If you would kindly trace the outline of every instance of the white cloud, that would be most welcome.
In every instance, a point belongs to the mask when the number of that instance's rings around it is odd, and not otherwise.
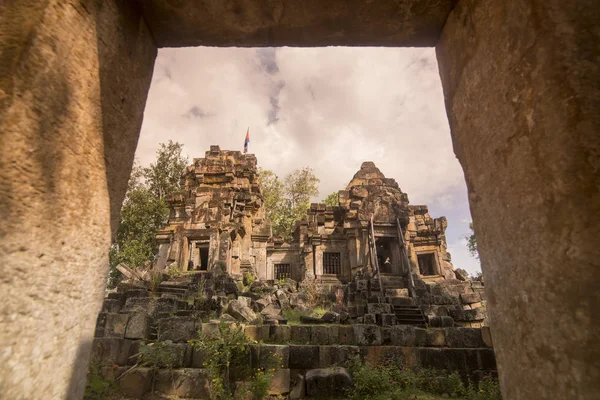
[[[364,160],[374,161],[386,176],[396,179],[413,204],[430,204],[433,216],[440,216],[433,211],[447,214],[450,226],[448,236],[455,258],[463,259],[459,236],[468,233],[469,214],[463,173],[453,153],[434,50],[429,48],[284,48],[270,49],[208,48],[160,49],[146,109],[137,155],[143,165],[151,162],[159,143],[172,139],[181,142],[190,157],[203,157],[210,144],[219,144],[222,149],[242,149],[246,128],[250,127],[250,152],[255,153],[260,165],[282,176],[296,168],[311,166],[321,180],[320,198],[345,187]]]

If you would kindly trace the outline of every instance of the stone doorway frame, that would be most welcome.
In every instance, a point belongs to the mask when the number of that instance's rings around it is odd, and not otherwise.
[[[107,255],[132,166],[157,47],[201,45],[238,46],[435,46],[455,153],[464,170],[486,284],[491,324],[504,399],[592,399],[600,390],[600,339],[594,312],[599,308],[600,202],[598,150],[600,146],[599,30],[600,4],[597,0],[487,0],[385,0],[369,3],[356,0],[303,1],[277,0],[222,1],[201,3],[158,0],[7,0],[0,3],[0,111],[1,263],[4,272],[0,287],[5,299],[0,316],[0,381],[7,398],[79,398],[83,392],[96,316],[100,308],[107,272]]]

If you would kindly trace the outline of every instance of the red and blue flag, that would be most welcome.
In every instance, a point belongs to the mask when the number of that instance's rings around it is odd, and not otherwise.
[[[244,148],[243,153],[247,153],[248,151],[248,145],[250,141],[249,134],[249,127],[248,129],[245,138],[244,144]]]

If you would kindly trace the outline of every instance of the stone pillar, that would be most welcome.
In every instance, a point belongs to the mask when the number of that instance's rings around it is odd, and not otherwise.
[[[600,393],[600,334],[597,313],[600,308],[600,187],[599,183],[600,163],[600,45],[600,3],[596,0],[576,0],[568,2],[556,0],[461,0],[450,15],[436,49],[455,152],[464,170],[486,286],[487,302],[504,399],[593,399]]]
[[[133,2],[110,0],[100,2],[89,0],[21,0],[0,2],[0,238],[0,251],[2,307],[0,311],[0,383],[3,399],[77,399],[82,398],[96,318],[101,307],[108,270],[108,252],[111,234],[116,225],[131,168],[156,54],[156,49],[148,28]]]

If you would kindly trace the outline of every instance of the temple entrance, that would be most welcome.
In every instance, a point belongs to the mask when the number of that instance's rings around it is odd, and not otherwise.
[[[397,272],[395,267],[399,265],[397,252],[393,249],[398,247],[397,240],[391,237],[381,237],[376,239],[377,260],[381,273],[388,274]]]
[[[199,255],[199,261],[200,261],[198,266],[200,270],[207,270],[208,268],[209,254],[209,247],[207,242],[206,244],[202,244],[198,245]]]

